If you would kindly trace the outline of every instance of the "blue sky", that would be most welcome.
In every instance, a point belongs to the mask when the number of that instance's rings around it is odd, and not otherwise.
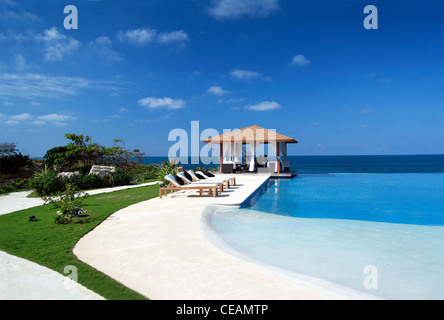
[[[96,142],[110,146],[114,138],[123,139],[127,148],[138,148],[152,156],[165,156],[174,142],[168,141],[168,133],[177,127],[190,132],[191,121],[199,121],[200,129],[212,128],[220,131],[256,125],[271,129],[299,140],[300,144],[289,146],[289,155],[400,154],[444,153],[444,22],[444,3],[438,0],[420,1],[254,0],[242,1],[238,0],[66,1],[34,1],[0,0],[0,141],[17,143],[22,153],[38,157],[54,146],[66,144],[65,132],[91,135]],[[364,29],[364,7],[371,4],[378,8],[378,30]],[[75,5],[78,10],[78,29],[64,29],[65,5]]]

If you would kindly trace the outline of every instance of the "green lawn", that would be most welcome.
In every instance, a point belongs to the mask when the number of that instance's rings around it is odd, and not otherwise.
[[[79,239],[98,225],[111,214],[127,206],[158,196],[158,185],[149,186],[118,191],[88,197],[82,205],[87,211],[87,217],[82,218],[78,223],[67,225],[55,224],[56,210],[51,204],[28,209],[5,215],[0,216],[0,250],[19,257],[24,258],[54,270],[62,274],[65,266],[72,265],[78,269],[78,282],[93,291],[107,299],[124,300],[146,299],[144,297],[77,259],[72,250]],[[36,215],[38,221],[29,221],[29,216]]]

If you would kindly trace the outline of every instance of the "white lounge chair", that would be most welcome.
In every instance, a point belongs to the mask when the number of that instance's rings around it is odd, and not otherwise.
[[[202,183],[223,183],[227,189],[230,188],[230,180],[228,179],[221,178],[217,177],[211,178],[205,178],[205,176],[201,175],[199,176],[202,178],[200,178],[192,171],[185,171],[185,173],[192,177],[192,181]]]
[[[197,171],[195,172],[206,179],[210,179],[208,180],[215,179],[220,179],[219,177],[211,177],[201,171]],[[225,177],[225,175],[222,179],[228,179],[231,183],[232,185],[236,185],[236,178],[233,176]]]
[[[174,176],[173,177],[170,173],[164,177],[168,182],[169,180],[169,185],[165,187],[160,187],[159,190],[159,198],[162,198],[162,194],[167,195],[167,191],[191,190],[196,189],[194,190],[199,190],[201,196],[204,190],[209,190],[209,192],[213,194],[213,197],[216,197],[218,194],[218,185],[214,184],[186,184],[182,185],[178,183]]]
[[[218,185],[220,192],[223,192],[223,187],[224,181],[218,180],[211,180],[213,181],[208,180],[204,181],[206,180],[194,181],[190,180],[186,177],[184,172],[180,172],[175,176],[178,176],[185,184],[186,185],[192,184],[194,185],[199,184],[203,184],[207,185],[210,184],[214,185]]]

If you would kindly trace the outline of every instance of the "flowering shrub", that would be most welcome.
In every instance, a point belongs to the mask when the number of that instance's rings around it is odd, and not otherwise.
[[[72,222],[73,217],[77,217],[86,212],[81,206],[82,202],[86,199],[87,195],[86,194],[76,193],[75,188],[70,184],[68,184],[63,194],[57,196],[53,198],[44,198],[46,204],[51,203],[60,210],[57,211],[57,216],[54,222],[61,224],[68,224]]]

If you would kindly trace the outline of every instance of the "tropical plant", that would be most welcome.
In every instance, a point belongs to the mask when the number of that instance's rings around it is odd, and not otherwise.
[[[104,148],[96,143],[92,143],[92,138],[88,136],[73,134],[65,134],[65,138],[71,141],[65,146],[61,146],[55,147],[47,151],[44,157],[48,165],[59,165],[63,167],[90,167],[99,159],[104,155]]]
[[[74,217],[78,217],[86,212],[81,206],[82,202],[86,199],[88,195],[80,193],[76,193],[76,189],[71,184],[67,184],[64,193],[53,198],[50,197],[44,198],[46,204],[53,203],[54,207],[58,209],[56,219],[55,217],[55,222],[59,224],[68,224],[72,222]]]
[[[103,148],[103,157],[100,161],[106,164],[112,164],[119,167],[128,167],[137,158],[137,163],[141,164],[145,155],[145,154],[138,149],[134,149],[133,151],[126,149],[126,145],[124,141],[120,139],[113,139],[114,145],[108,148]]]
[[[179,171],[177,167],[173,165],[162,165],[157,171],[157,179],[162,182],[166,184],[170,183],[164,178],[164,177],[169,174],[175,176]]]
[[[129,171],[118,168],[117,168],[115,173],[109,176],[113,177],[112,178],[112,182],[110,183],[114,186],[119,186],[126,185],[130,184],[133,180],[134,179],[134,175]]]
[[[34,189],[38,194],[43,196],[48,195],[52,195],[56,194],[65,188],[66,183],[66,179],[57,176],[57,173],[53,170],[48,170],[45,172],[43,172],[30,180],[30,187]]]

